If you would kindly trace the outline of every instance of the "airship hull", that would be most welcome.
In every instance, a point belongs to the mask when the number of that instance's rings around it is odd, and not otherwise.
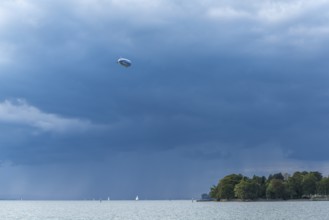
[[[129,59],[123,58],[119,58],[121,59],[118,59],[117,63],[125,67],[130,67],[132,63],[131,62]]]

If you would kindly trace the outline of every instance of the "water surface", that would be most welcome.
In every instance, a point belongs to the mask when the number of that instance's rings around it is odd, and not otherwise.
[[[203,202],[181,201],[105,201],[101,202],[97,201],[0,201],[0,219],[9,220],[200,220],[257,220],[261,219],[276,220],[307,220],[322,220],[329,219],[329,202],[298,202],[294,201],[278,202]]]

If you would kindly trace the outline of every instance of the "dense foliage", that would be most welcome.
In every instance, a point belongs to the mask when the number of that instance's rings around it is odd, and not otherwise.
[[[251,178],[238,174],[230,174],[221,179],[218,184],[211,187],[209,194],[211,198],[218,200],[225,199],[225,200],[238,199],[245,200],[268,199],[296,199],[309,198],[313,195],[323,195],[327,196],[329,193],[329,177],[323,177],[321,173],[317,172],[295,172],[293,175],[278,173],[271,175],[267,178],[263,176],[261,177],[255,175]]]

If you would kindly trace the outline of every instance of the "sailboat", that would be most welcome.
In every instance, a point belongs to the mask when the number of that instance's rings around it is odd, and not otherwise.
[[[135,199],[137,202],[139,200],[138,195],[137,195]]]

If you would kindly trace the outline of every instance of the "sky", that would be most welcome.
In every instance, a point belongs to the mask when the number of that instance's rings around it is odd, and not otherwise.
[[[198,198],[221,178],[232,173],[240,173],[247,176],[300,171],[319,171],[326,177],[329,173],[329,73],[329,2],[325,0],[263,0],[215,0],[56,0],[1,0],[0,8],[0,199],[97,199],[103,198],[120,199],[133,199],[138,195],[140,199],[183,199]],[[121,56],[132,60],[133,65],[127,69],[115,62]]]

